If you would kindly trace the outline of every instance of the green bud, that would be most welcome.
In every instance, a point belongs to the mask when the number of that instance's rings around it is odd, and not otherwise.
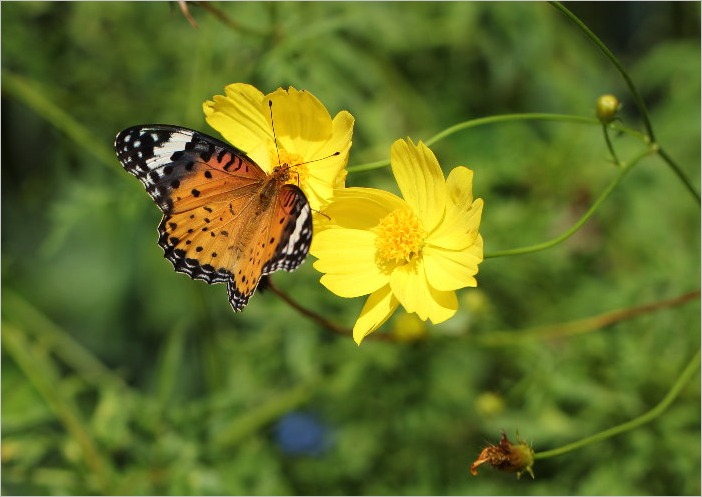
[[[616,97],[610,94],[599,96],[596,103],[596,113],[598,118],[605,124],[613,121],[616,117],[621,105]]]

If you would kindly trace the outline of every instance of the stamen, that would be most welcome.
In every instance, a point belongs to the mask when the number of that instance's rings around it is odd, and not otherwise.
[[[409,263],[420,256],[427,234],[415,213],[408,208],[396,210],[385,216],[374,229],[377,235],[376,242],[376,253],[377,261],[381,267],[388,269]]]

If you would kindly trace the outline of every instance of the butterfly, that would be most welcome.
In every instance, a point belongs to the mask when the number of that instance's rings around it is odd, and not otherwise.
[[[114,144],[117,156],[124,168],[139,179],[164,215],[158,227],[159,236],[158,243],[176,270],[211,284],[227,283],[229,301],[234,311],[241,311],[247,304],[262,277],[279,270],[292,271],[301,265],[308,253],[312,237],[311,208],[302,190],[297,185],[286,182],[294,178],[290,164],[277,165],[269,175],[242,151],[233,146],[194,130],[171,125],[139,125],[122,130],[117,136]]]

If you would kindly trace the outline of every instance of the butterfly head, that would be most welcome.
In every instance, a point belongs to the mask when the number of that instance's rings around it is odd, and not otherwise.
[[[279,164],[273,168],[273,175],[277,177],[281,183],[285,183],[294,184],[303,189],[309,174],[307,163],[299,154],[289,152],[284,149],[279,147],[275,152],[271,152],[271,164]]]

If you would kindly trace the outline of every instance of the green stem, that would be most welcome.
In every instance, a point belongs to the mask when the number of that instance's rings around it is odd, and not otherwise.
[[[645,104],[628,74],[620,62],[601,40],[575,15],[558,1],[551,1],[550,4],[559,10],[583,31],[588,38],[594,43],[615,66],[624,79],[642,116],[648,137],[649,142],[651,146],[656,147],[656,140],[648,112]],[[656,151],[672,169],[700,205],[700,194],[692,185],[688,178],[684,174],[671,157],[660,148]]]
[[[634,419],[580,440],[555,449],[535,453],[534,459],[544,459],[561,455],[576,449],[595,443],[641,426],[653,420],[659,416],[668,408],[681,392],[683,388],[693,377],[700,365],[700,350],[698,350],[661,402],[649,411]]]
[[[562,242],[571,236],[581,228],[605,201],[635,164],[644,157],[652,153],[651,149],[647,149],[623,166],[618,175],[614,178],[589,209],[574,225],[561,235],[548,241],[533,245],[489,253],[484,254],[485,259],[490,258],[525,254],[550,248]]]
[[[508,114],[491,116],[474,119],[462,122],[452,126],[444,130],[425,141],[425,145],[429,147],[441,140],[460,131],[471,128],[486,125],[503,122],[515,122],[532,120],[543,121],[550,121],[569,122],[583,124],[601,124],[598,119],[574,115],[543,113],[524,113],[522,114]],[[351,166],[347,168],[349,173],[354,172],[360,172],[384,167],[390,164],[389,158],[356,166]],[[623,127],[622,131],[627,131]]]
[[[390,159],[384,159],[382,160],[376,161],[358,165],[356,166],[349,166],[347,169],[349,173],[354,173],[367,171],[377,169],[388,166],[390,163]]]
[[[614,161],[617,166],[621,166],[621,163],[617,155],[610,138],[608,131],[608,125],[603,123],[602,127],[605,140],[610,153]]]
[[[700,295],[700,289],[673,298],[636,306],[607,312],[581,319],[515,330],[493,330],[473,338],[477,344],[484,347],[517,347],[529,342],[547,340],[560,339],[599,330],[619,322],[632,319],[644,315],[679,306],[694,301],[699,301]]]
[[[651,143],[655,143],[655,136],[653,130],[645,104],[642,99],[627,72],[617,58],[599,38],[573,13],[559,2],[550,0],[550,4],[559,10],[584,32],[584,33],[603,53],[614,65],[620,73],[624,79],[642,116],[648,137]]]
[[[425,143],[428,147],[449,136],[465,129],[490,124],[505,122],[514,122],[531,120],[546,121],[572,122],[582,124],[599,124],[598,119],[574,115],[541,113],[525,113],[521,114],[509,114],[490,116],[471,120],[460,123],[450,127],[428,139]]]
[[[659,147],[658,150],[658,155],[672,168],[674,172],[683,183],[688,190],[693,196],[698,204],[700,204],[700,194],[695,188],[682,170],[677,164],[663,149]]]

